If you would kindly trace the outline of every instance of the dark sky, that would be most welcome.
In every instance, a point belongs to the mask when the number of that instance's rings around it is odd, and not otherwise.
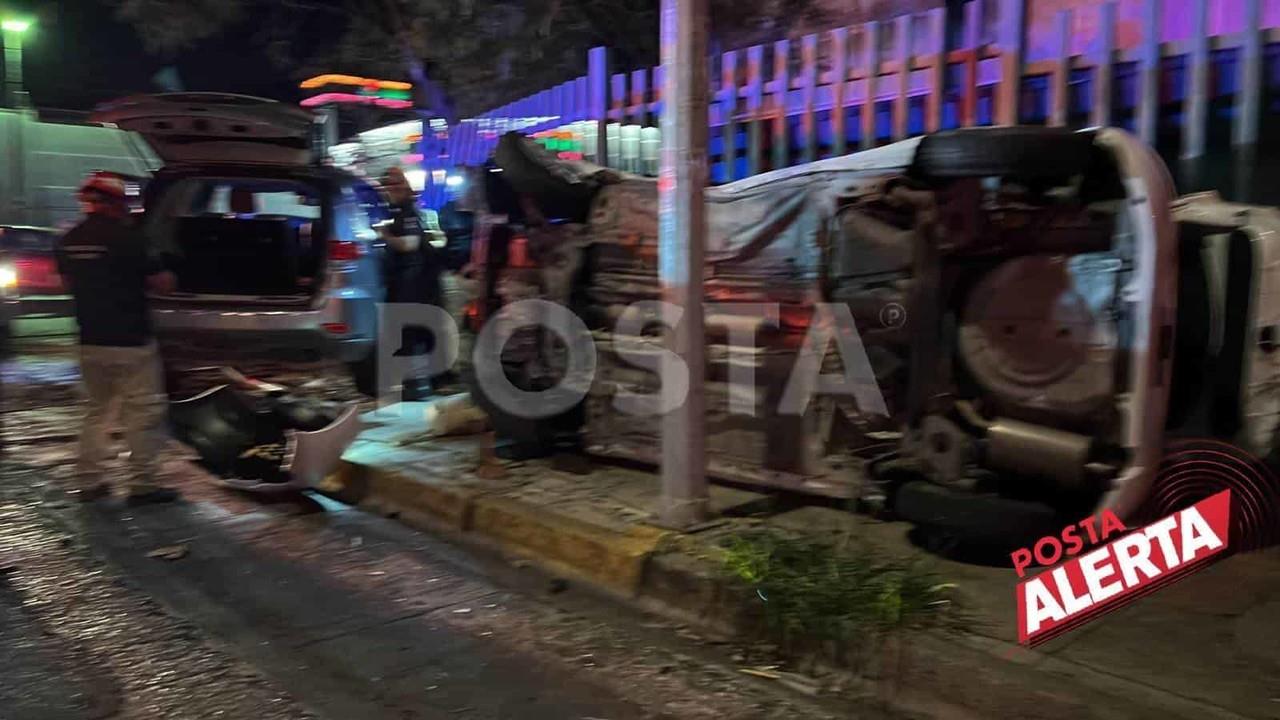
[[[42,2],[45,21],[27,37],[24,70],[26,85],[37,108],[91,109],[98,102],[133,93],[157,91],[151,80],[159,70],[171,65],[177,68],[185,90],[235,92],[289,100],[298,99],[292,78],[269,63],[261,49],[253,45],[248,28],[233,29],[171,59],[148,54],[129,25],[117,21],[105,0],[55,0],[56,7]],[[0,8],[9,3],[0,0]]]

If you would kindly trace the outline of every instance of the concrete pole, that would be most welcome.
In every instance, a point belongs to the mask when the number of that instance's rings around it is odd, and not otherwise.
[[[665,415],[662,421],[662,486],[661,521],[670,527],[683,528],[707,519],[708,505],[705,459],[704,397],[705,351],[703,304],[703,282],[706,223],[704,193],[707,178],[708,116],[708,89],[706,56],[707,0],[661,0],[661,56],[664,72],[661,117],[662,143],[659,182],[659,275],[663,301],[684,308],[681,322],[668,334],[669,346],[684,362],[689,372],[688,393],[683,404]]]

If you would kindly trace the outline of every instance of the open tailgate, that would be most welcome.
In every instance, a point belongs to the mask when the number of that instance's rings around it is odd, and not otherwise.
[[[142,134],[166,163],[306,164],[312,157],[311,140],[315,117],[310,111],[268,99],[220,93],[170,93],[129,97],[100,106],[91,118],[94,122],[107,123]]]

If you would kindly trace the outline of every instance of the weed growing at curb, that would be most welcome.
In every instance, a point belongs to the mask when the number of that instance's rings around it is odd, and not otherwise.
[[[842,666],[860,666],[880,655],[887,644],[897,645],[903,632],[918,630],[961,631],[965,622],[953,596],[956,585],[943,582],[919,560],[895,560],[848,538],[833,543],[792,537],[773,531],[758,531],[731,535],[722,544],[722,566],[734,581],[747,587],[761,605],[767,626],[781,650],[788,655],[821,653]]]

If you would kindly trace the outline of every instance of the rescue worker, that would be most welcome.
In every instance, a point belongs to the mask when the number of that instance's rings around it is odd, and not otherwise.
[[[96,171],[85,180],[78,193],[84,219],[59,239],[56,249],[57,267],[73,296],[80,341],[80,372],[88,400],[81,430],[75,494],[84,502],[105,496],[111,491],[102,474],[102,462],[109,456],[107,434],[117,412],[124,425],[130,453],[127,499],[131,505],[173,501],[179,493],[155,484],[156,462],[164,438],[160,427],[167,407],[160,360],[151,330],[147,292],[171,292],[176,281],[148,252],[142,235],[131,220],[124,179],[114,174]]]
[[[417,207],[415,194],[402,170],[395,166],[384,174],[381,185],[387,196],[391,221],[378,228],[387,248],[386,295],[388,303],[419,303],[440,306],[442,302],[440,268],[433,240],[439,245],[443,235],[435,228],[428,228]],[[427,329],[418,327],[407,327],[403,329],[398,356],[425,357],[434,348],[435,339]],[[416,368],[402,381],[402,401],[424,400],[431,395],[431,382],[425,368]]]

